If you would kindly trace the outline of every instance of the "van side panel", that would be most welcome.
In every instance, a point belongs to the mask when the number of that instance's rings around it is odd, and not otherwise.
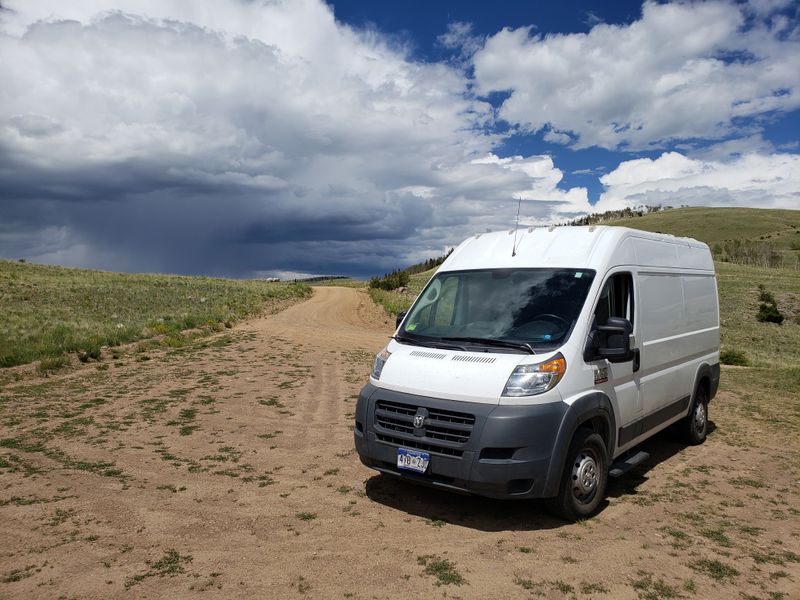
[[[667,272],[642,269],[637,276],[640,293],[640,306],[641,392],[644,417],[647,427],[634,428],[635,436],[620,440],[621,445],[630,447],[644,437],[684,416],[688,406],[688,400],[693,396],[696,377],[702,365],[718,364],[719,332],[716,280],[713,272],[678,270]]]
[[[640,293],[641,359],[641,400],[645,415],[656,411],[666,405],[687,395],[690,383],[685,380],[693,376],[684,371],[687,354],[692,351],[691,340],[685,338],[687,331],[684,314],[681,274],[657,273],[639,273]]]

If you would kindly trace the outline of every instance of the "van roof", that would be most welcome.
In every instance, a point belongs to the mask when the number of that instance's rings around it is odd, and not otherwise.
[[[446,271],[491,268],[572,268],[591,269],[602,272],[619,265],[632,265],[714,271],[713,261],[708,245],[697,240],[621,227],[607,226],[558,226],[554,227],[521,227],[516,232],[515,253],[513,257],[515,230],[508,230],[474,235],[460,244],[441,266],[439,271]]]

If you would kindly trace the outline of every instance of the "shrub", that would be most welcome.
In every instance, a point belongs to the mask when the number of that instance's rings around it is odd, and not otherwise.
[[[743,351],[732,349],[725,349],[720,352],[720,362],[726,365],[745,366],[749,366],[749,361],[746,355]]]
[[[370,280],[369,287],[375,289],[392,290],[409,285],[408,284],[410,279],[409,274],[405,271],[397,270],[385,275],[381,278],[376,277]]]
[[[734,240],[726,240],[713,246],[713,254],[716,259],[725,262],[755,266],[776,268],[783,266],[784,260],[783,255],[774,243],[765,241],[743,240],[738,239]]]
[[[784,321],[784,317],[774,304],[770,304],[762,303],[756,316],[758,321],[763,322],[770,322],[780,324]]]
[[[759,299],[763,302],[769,304],[775,305],[776,301],[772,293],[766,290],[764,284],[759,284],[758,288],[759,290]]]
[[[101,357],[101,343],[96,340],[89,340],[82,347],[77,350],[79,361],[85,363],[91,360],[99,361]]]
[[[765,288],[763,284],[759,284],[759,299],[761,302],[757,316],[757,320],[761,322],[770,322],[780,324],[784,321],[784,317],[780,312],[777,307],[776,301],[772,293],[768,292]]]

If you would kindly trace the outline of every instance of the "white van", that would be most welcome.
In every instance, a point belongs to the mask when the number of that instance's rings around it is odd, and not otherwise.
[[[376,357],[370,380],[360,393],[355,418],[355,446],[364,464],[381,472],[439,488],[498,498],[548,498],[551,510],[569,520],[591,516],[603,499],[608,476],[619,475],[648,456],[631,450],[648,437],[678,421],[689,443],[703,443],[708,429],[708,403],[716,393],[719,381],[719,316],[715,271],[708,245],[694,240],[617,227],[539,227],[483,234],[468,238],[447,258],[408,311],[398,316],[398,329],[389,343]]]

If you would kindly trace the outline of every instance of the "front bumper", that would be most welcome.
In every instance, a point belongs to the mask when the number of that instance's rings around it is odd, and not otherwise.
[[[368,467],[424,485],[495,498],[534,498],[555,494],[547,482],[558,434],[568,408],[562,401],[526,406],[503,406],[445,400],[386,390],[367,384],[360,393],[356,410],[355,447],[363,463]],[[430,453],[430,463],[425,474],[397,469],[397,447],[416,448]],[[445,421],[433,421],[438,425],[415,428],[411,419],[412,410],[419,414],[439,415]],[[453,417],[456,436],[450,436],[446,420]],[[469,426],[458,425],[463,421],[472,422]],[[387,418],[387,408],[394,412]],[[459,441],[448,441],[457,436]]]

